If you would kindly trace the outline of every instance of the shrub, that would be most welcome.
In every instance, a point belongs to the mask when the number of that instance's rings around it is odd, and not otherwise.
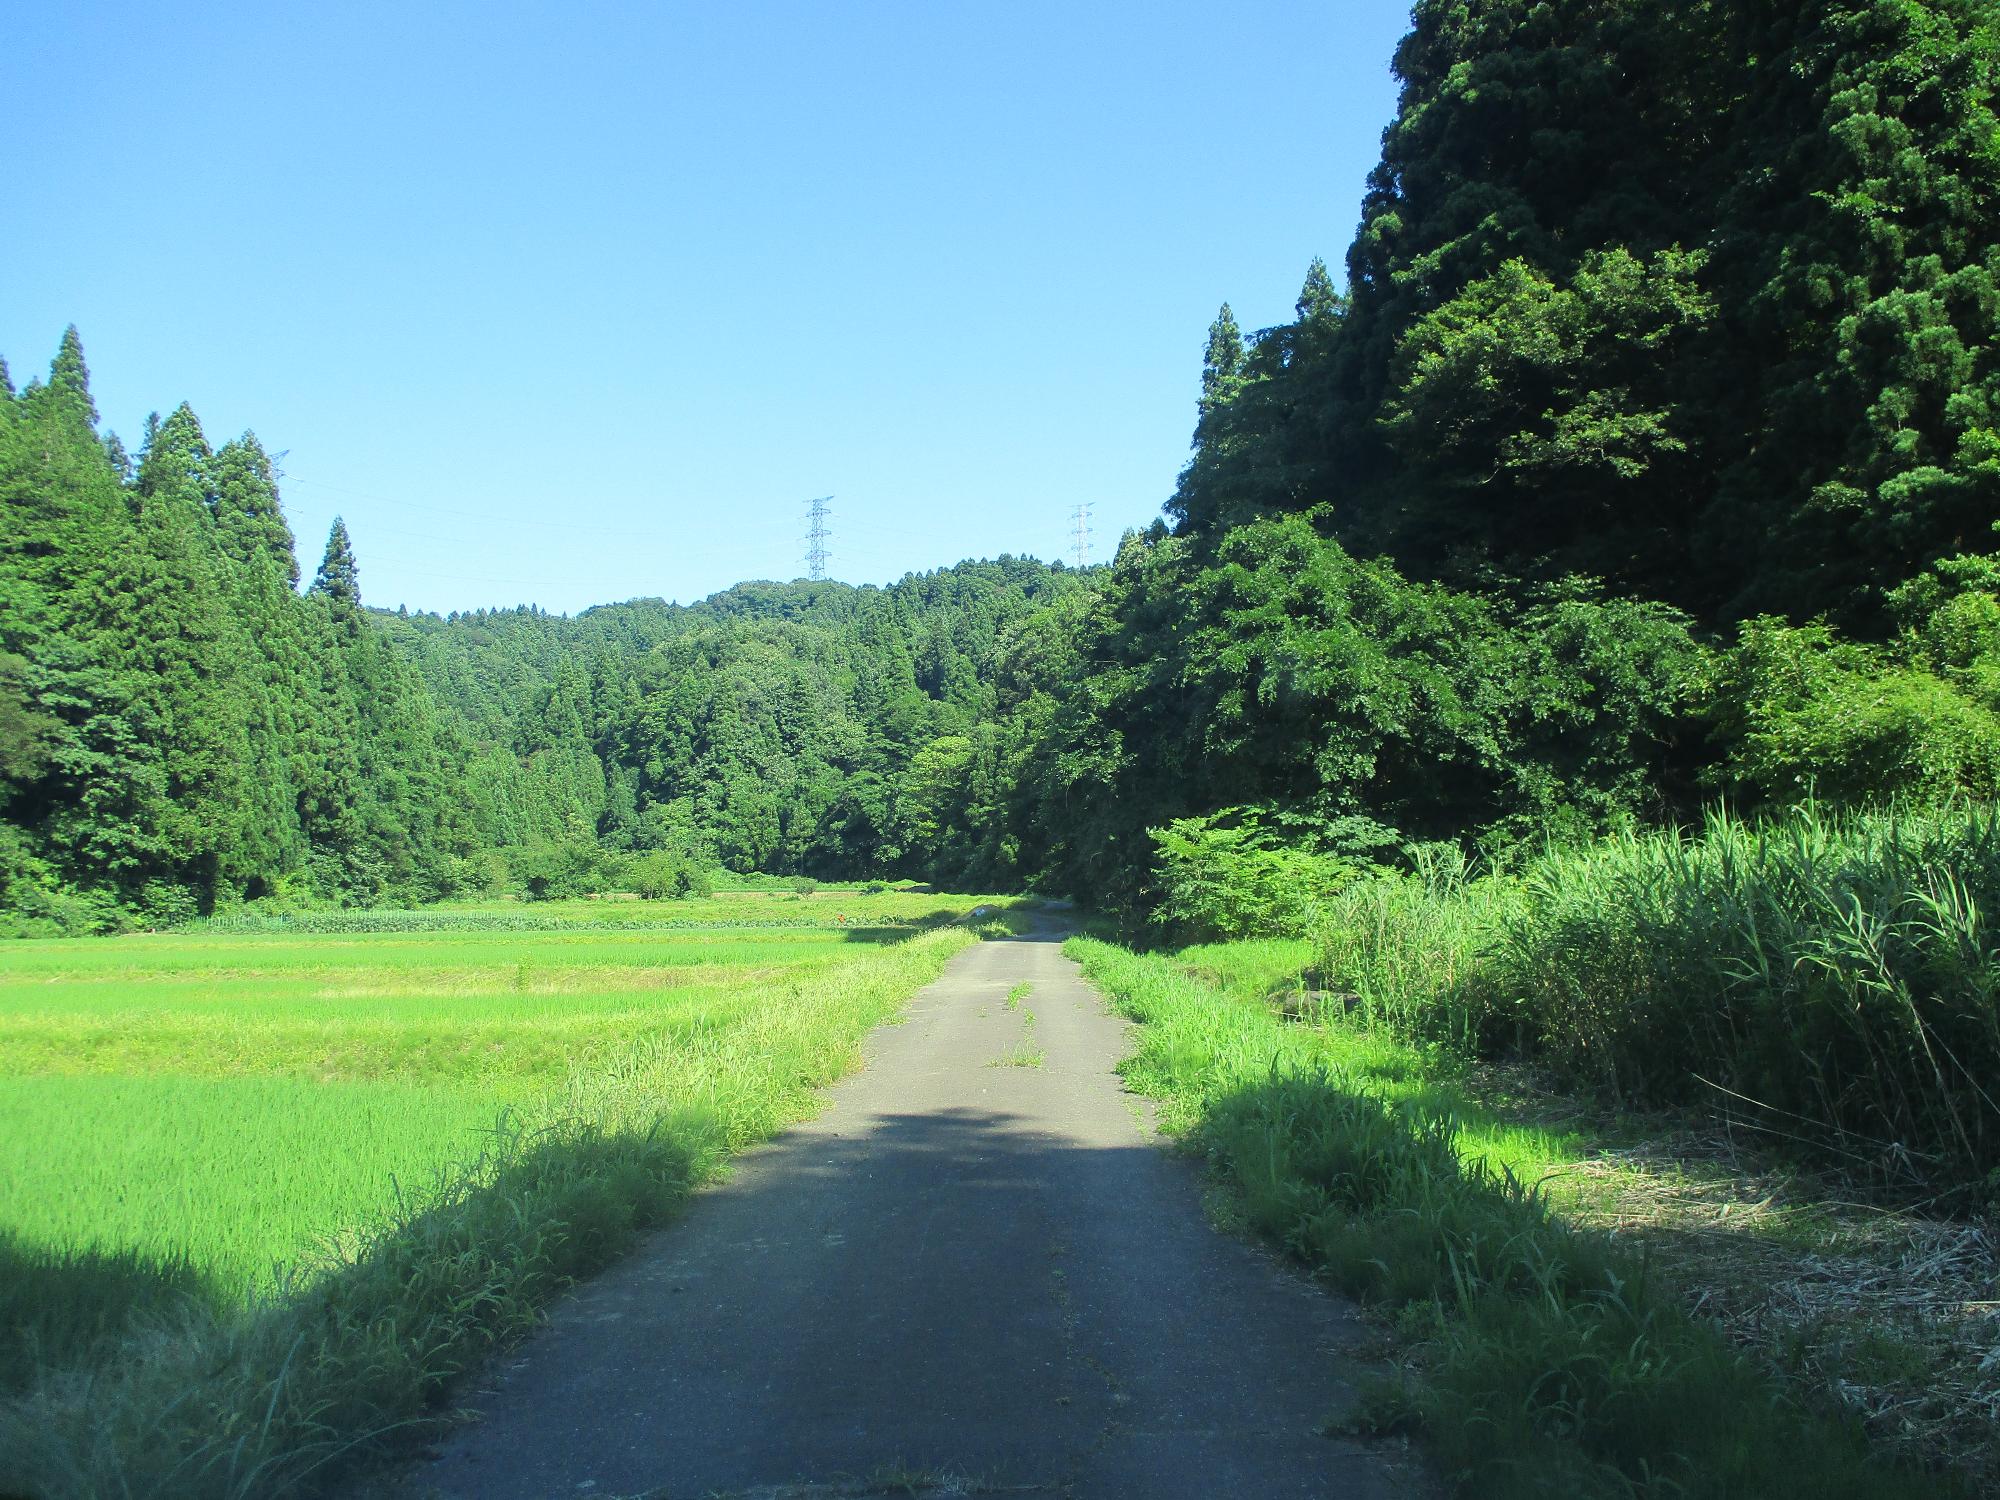
[[[1959,795],[2000,796],[2000,572],[1994,558],[1958,558],[1946,562],[1892,594],[1892,606],[1904,629],[1890,645],[1874,646],[1838,639],[1824,626],[1791,627],[1771,617],[1750,621],[1717,683],[1710,711],[1727,753],[1709,779],[1762,798],[1791,800],[1806,794],[1849,803],[1928,802]]]
[[[1232,938],[1300,931],[1318,903],[1355,877],[1359,867],[1352,859],[1308,847],[1279,831],[1271,814],[1254,808],[1230,808],[1206,817],[1180,819],[1148,832],[1156,847],[1155,878],[1161,898],[1154,920],[1191,936]]]
[[[632,889],[644,899],[685,899],[711,894],[711,884],[706,870],[678,851],[657,850],[638,859],[632,866],[629,873]]]
[[[601,893],[622,883],[624,873],[622,857],[581,838],[564,842],[513,851],[513,872],[525,898],[532,901],[572,899]]]
[[[63,937],[119,932],[129,927],[132,917],[111,892],[103,890],[79,891],[57,882],[24,879],[7,886],[0,900],[0,939],[15,937]]]
[[[137,906],[142,919],[148,926],[163,928],[182,923],[204,913],[195,892],[188,887],[163,878],[146,881],[139,895]]]

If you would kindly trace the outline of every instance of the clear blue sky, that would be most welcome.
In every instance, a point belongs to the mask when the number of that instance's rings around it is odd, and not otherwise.
[[[881,3],[149,5],[80,3],[13,7],[0,23],[0,81],[14,142],[0,160],[0,347],[19,382],[44,369],[65,323],[79,325],[104,419],[135,447],[145,414],[189,400],[217,444],[249,427],[285,458],[285,502],[309,573],[336,511],[353,532],[369,603],[441,610],[532,602],[563,612],[643,594],[690,600],[742,579],[800,574],[807,500],[834,494],[833,576],[876,583],[972,555],[1065,553],[1071,505],[1094,503],[1099,549],[1156,515],[1186,454],[1206,327],[1225,298],[1248,329],[1285,320],[1312,255],[1340,268],[1395,94],[1387,68],[1407,3]]]

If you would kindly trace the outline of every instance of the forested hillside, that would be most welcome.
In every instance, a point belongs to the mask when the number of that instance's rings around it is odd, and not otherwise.
[[[213,449],[187,406],[149,428],[134,465],[116,435],[99,433],[80,341],[70,329],[47,377],[0,401],[0,477],[9,518],[0,559],[0,905],[30,932],[176,920],[239,902],[408,902],[512,888],[545,895],[588,893],[622,881],[632,857],[662,851],[684,865],[834,876],[935,872],[973,883],[1019,881],[992,863],[1003,849],[996,722],[1022,713],[1016,626],[1078,590],[1080,575],[1019,559],[964,565],[876,590],[833,584],[745,584],[687,609],[644,600],[559,619],[533,609],[415,618],[363,607],[360,566],[339,521],[305,592],[270,461],[252,434]]]
[[[80,342],[69,330],[46,378],[0,399],[0,490],[7,517],[0,552],[0,905],[35,924],[70,930],[194,915],[219,901],[307,891],[328,900],[366,900],[388,891],[426,898],[450,889],[449,863],[470,839],[458,792],[455,746],[420,677],[361,612],[345,537],[338,529],[305,597],[269,459],[252,434],[213,449],[186,405],[149,427],[136,466],[114,434],[100,438]]]
[[[1240,347],[1224,318],[1213,335],[1198,455],[1171,507],[1186,533],[1214,539],[1244,520],[1334,504],[1329,531],[1361,555],[1385,552],[1410,574],[1473,585],[1585,573],[1716,621],[1771,611],[1883,627],[1885,592],[1943,557],[1989,545],[2000,467],[2000,379],[1993,9],[1979,0],[1836,0],[1823,4],[1577,0],[1562,4],[1421,4],[1395,62],[1405,87],[1348,256],[1346,297],[1315,267],[1293,324]]]
[[[1140,919],[1163,901],[1160,833],[1182,873],[1209,858],[1391,866],[1442,840],[1504,865],[1549,841],[1690,818],[1718,797],[1748,811],[1801,798],[1860,803],[2000,791],[2000,132],[1994,112],[2000,24],[1979,0],[1848,0],[1817,6],[1654,0],[1428,0],[1396,58],[1403,91],[1341,280],[1314,261],[1290,324],[1245,335],[1224,306],[1207,344],[1192,456],[1161,522],[1089,574],[1003,557],[861,590],[835,584],[748,584],[687,608],[640,600],[561,619],[533,610],[408,617],[367,610],[342,528],[304,596],[270,463],[252,435],[212,450],[186,406],[145,434],[136,463],[98,426],[73,329],[47,376],[1,402],[0,904],[47,927],[168,919],[242,900],[413,901],[480,889],[590,890],[647,850],[743,870],[1052,888]]]
[[[1749,808],[1813,793],[1838,801],[1992,793],[2000,784],[2000,658],[1993,529],[2000,516],[2000,22],[1976,0],[1774,5],[1422,3],[1396,60],[1404,91],[1348,257],[1346,292],[1315,262],[1291,324],[1244,337],[1225,306],[1210,333],[1194,453],[1168,509],[1176,524],[1126,546],[1081,654],[1119,663],[1088,685],[1061,728],[1111,792],[1054,863],[1074,885],[1093,861],[1142,904],[1143,828],[1174,816],[1263,801],[1307,843],[1343,852],[1436,837],[1470,838],[1490,856],[1635,820],[1686,817],[1717,795]]]
[[[744,584],[685,608],[649,599],[595,609],[571,620],[531,610],[382,618],[381,629],[418,668],[471,747],[465,795],[481,848],[546,850],[571,882],[589,883],[591,854],[668,850],[736,870],[837,877],[930,873],[966,889],[1019,883],[1019,871],[1004,863],[1000,723],[1019,714],[1020,628],[1081,589],[1084,575],[1005,557],[908,578],[884,590],[832,583]]]

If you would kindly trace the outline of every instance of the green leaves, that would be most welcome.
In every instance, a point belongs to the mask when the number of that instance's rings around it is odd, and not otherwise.
[[[1434,471],[1442,482],[1482,486],[1505,474],[1526,486],[1542,486],[1572,476],[1601,483],[1642,478],[1660,455],[1687,451],[1662,375],[1677,346],[1712,318],[1715,305],[1696,280],[1707,258],[1699,252],[1661,251],[1644,262],[1623,248],[1588,255],[1564,287],[1515,258],[1417,322],[1400,343],[1382,423],[1404,461]]]
[[[1227,938],[1293,934],[1306,929],[1319,903],[1357,875],[1363,867],[1341,855],[1307,847],[1276,825],[1270,809],[1226,808],[1205,817],[1179,819],[1147,832],[1157,851],[1154,866],[1161,897],[1152,919],[1184,935]]]
[[[2000,563],[1991,558],[1966,557],[1949,561],[1891,594],[1904,628],[1892,642],[1880,646],[1840,639],[1824,624],[1793,628],[1770,616],[1747,622],[1738,648],[1728,656],[1709,708],[1724,759],[1707,774],[1711,785],[1779,803],[1808,795],[1846,803],[1923,803],[1962,795],[1985,800],[2000,795]]]

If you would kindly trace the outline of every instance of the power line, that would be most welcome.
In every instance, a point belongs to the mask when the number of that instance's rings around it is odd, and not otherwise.
[[[1094,507],[1091,503],[1079,502],[1072,509],[1072,556],[1076,567],[1081,569],[1089,566],[1090,556],[1091,527],[1089,523]]]
[[[830,503],[833,496],[814,498],[809,505],[806,561],[808,578],[813,581],[825,581],[827,577],[827,565],[830,554],[829,544],[830,534]]]

